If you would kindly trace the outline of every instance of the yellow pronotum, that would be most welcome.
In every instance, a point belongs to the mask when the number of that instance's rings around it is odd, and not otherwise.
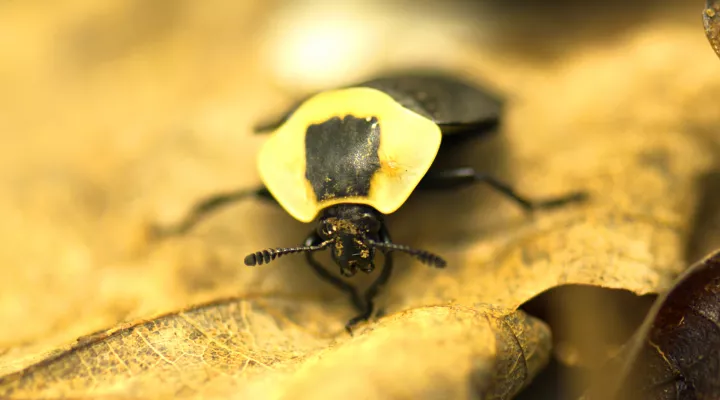
[[[433,163],[439,149],[442,135],[439,126],[432,121],[402,106],[387,94],[373,88],[357,87],[319,93],[303,103],[284,124],[271,134],[259,153],[258,166],[261,179],[274,197],[287,212],[299,221],[311,222],[322,209],[335,204],[346,203],[364,204],[373,207],[384,214],[392,213],[402,206]],[[357,118],[377,117],[380,125],[380,144],[378,153],[381,167],[373,176],[368,197],[347,197],[318,202],[310,184],[306,179],[305,136],[308,126],[323,122],[335,116],[343,117],[349,114]]]

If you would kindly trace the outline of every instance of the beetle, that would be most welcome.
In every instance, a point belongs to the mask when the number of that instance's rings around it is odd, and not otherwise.
[[[432,267],[443,268],[447,262],[437,254],[393,242],[383,217],[400,208],[415,190],[450,189],[485,183],[529,211],[555,207],[585,199],[587,193],[579,191],[541,201],[523,197],[507,184],[487,174],[478,173],[473,168],[437,169],[433,164],[444,143],[460,138],[473,137],[493,130],[498,126],[502,102],[484,90],[460,78],[437,72],[407,72],[388,75],[357,84],[315,93],[297,102],[278,118],[254,128],[256,133],[270,133],[259,153],[257,167],[263,184],[256,189],[232,191],[215,195],[198,202],[180,223],[155,231],[161,236],[185,233],[209,213],[223,206],[251,196],[267,199],[278,204],[295,219],[305,223],[317,222],[301,246],[285,248],[271,248],[249,254],[243,261],[248,266],[262,265],[287,254],[304,253],[307,262],[321,278],[348,293],[359,314],[347,322],[346,329],[351,335],[354,325],[370,318],[374,310],[374,299],[393,271],[393,252],[405,253]],[[384,268],[363,295],[347,282],[326,269],[313,257],[313,253],[327,249],[343,277],[351,277],[359,271],[368,274],[375,270],[374,260],[376,251],[384,253]]]

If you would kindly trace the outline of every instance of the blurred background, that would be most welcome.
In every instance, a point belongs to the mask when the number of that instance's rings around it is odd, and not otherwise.
[[[247,291],[294,291],[307,287],[336,296],[307,271],[296,271],[289,260],[275,271],[243,271],[241,261],[247,251],[296,244],[308,229],[276,209],[252,202],[219,212],[187,239],[150,248],[143,231],[149,222],[170,223],[179,219],[195,200],[213,192],[257,185],[254,156],[264,137],[251,135],[253,124],[284,109],[293,99],[312,91],[357,81],[387,70],[418,67],[449,70],[483,83],[519,106],[509,110],[513,132],[522,124],[523,135],[510,135],[506,147],[531,170],[538,159],[550,158],[553,166],[535,171],[570,170],[565,179],[539,184],[515,169],[511,173],[533,193],[557,193],[584,184],[584,153],[573,156],[571,144],[583,139],[584,129],[670,126],[704,138],[709,147],[717,146],[717,90],[720,86],[720,64],[702,33],[701,2],[681,0],[589,1],[574,0],[456,1],[207,0],[199,3],[185,0],[68,0],[59,2],[0,1],[0,352],[0,375],[20,369],[35,357],[75,338],[125,321]],[[398,217],[397,236],[414,243],[433,244],[444,228],[448,248],[468,239],[469,232],[491,232],[506,223],[502,214],[469,216],[462,227],[448,227],[444,216],[420,215],[425,208],[419,206]],[[718,244],[716,233],[695,234],[686,259],[693,261]],[[568,304],[558,293],[527,307],[550,320],[547,304]],[[720,232],[720,223],[710,201],[701,219],[706,232]],[[650,302],[623,292],[640,311],[627,314],[637,324]],[[552,393],[561,378],[545,375],[533,390]],[[604,293],[592,298],[606,305],[618,297]],[[438,229],[418,228],[413,218],[420,218]],[[554,158],[550,150],[564,151],[565,156]]]

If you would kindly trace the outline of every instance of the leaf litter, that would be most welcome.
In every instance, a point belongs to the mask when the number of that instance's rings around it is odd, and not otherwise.
[[[642,325],[620,354],[598,373],[597,381],[584,398],[655,399],[695,398],[700,399],[719,398],[720,391],[720,252],[715,252],[693,265],[681,276],[670,290],[658,299]]]
[[[255,184],[253,157],[261,141],[242,128],[251,126],[255,109],[243,98],[253,91],[268,105],[274,97],[245,78],[223,79],[228,88],[179,86],[205,100],[186,104],[168,100],[177,94],[162,88],[152,115],[140,113],[133,125],[125,117],[133,108],[102,116],[115,124],[107,127],[89,117],[64,120],[56,129],[76,133],[71,146],[49,146],[28,159],[10,157],[3,161],[41,181],[50,167],[76,173],[78,183],[64,186],[72,199],[86,184],[96,188],[108,210],[99,218],[82,212],[82,202],[24,206],[13,198],[4,200],[3,216],[39,241],[34,246],[53,243],[42,264],[55,266],[58,275],[46,274],[44,266],[27,265],[49,283],[66,272],[76,279],[57,281],[49,301],[40,285],[29,277],[12,280],[11,270],[3,271],[4,280],[18,287],[1,286],[7,298],[30,306],[30,314],[1,314],[9,323],[1,329],[0,394],[14,398],[124,396],[142,398],[271,398],[394,397],[513,398],[549,361],[552,335],[547,324],[515,309],[528,300],[557,285],[584,284],[629,290],[639,295],[664,291],[684,268],[683,249],[690,232],[697,190],[693,178],[709,167],[713,157],[704,139],[687,130],[719,122],[710,109],[720,83],[717,72],[700,61],[707,44],[696,40],[696,27],[666,27],[660,22],[629,33],[623,41],[596,48],[576,48],[558,65],[514,62],[515,54],[487,54],[471,48],[457,69],[478,80],[488,80],[510,97],[500,138],[489,144],[494,171],[528,194],[538,198],[581,188],[591,191],[590,203],[527,217],[498,196],[482,188],[412,200],[391,219],[394,238],[444,254],[451,265],[444,271],[432,271],[405,259],[380,300],[387,315],[366,325],[353,339],[344,335],[342,325],[352,313],[347,300],[315,279],[299,260],[286,259],[271,268],[247,269],[240,267],[244,253],[278,240],[297,241],[304,229],[276,210],[261,204],[243,204],[218,214],[190,236],[134,256],[126,256],[135,241],[132,231],[148,213],[167,221],[179,216],[194,199],[216,188]],[[105,77],[109,67],[98,67],[89,88],[117,104],[135,101]],[[114,79],[142,87],[157,78],[139,73],[130,61],[117,67]],[[192,32],[191,28],[176,39],[156,42],[158,50],[139,55],[158,63]],[[3,254],[5,265],[21,265],[37,248],[19,243]],[[187,135],[197,142],[175,143],[178,108],[191,110],[179,124],[193,127]],[[97,131],[113,131],[114,143],[99,152],[108,157],[98,161]],[[8,131],[45,132],[47,126],[8,121]],[[70,114],[93,101],[73,92],[66,102]],[[246,60],[236,52],[214,72],[221,75]],[[187,48],[189,60],[202,59],[203,37]],[[49,223],[74,229],[75,237],[44,227]],[[177,71],[167,82],[192,77],[191,71]],[[35,143],[18,138],[15,146],[34,148]],[[6,183],[3,191],[23,193],[20,187]],[[57,262],[53,257],[60,249],[69,255]],[[209,155],[191,159],[194,150]],[[20,320],[29,324],[13,333]],[[233,295],[231,300],[205,302]],[[24,219],[11,217],[19,209]]]

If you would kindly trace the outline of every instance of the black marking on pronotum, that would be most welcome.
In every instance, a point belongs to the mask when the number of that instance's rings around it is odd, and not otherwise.
[[[381,130],[377,118],[358,118],[348,114],[345,118],[334,117],[322,123],[310,125],[305,136],[306,158],[306,178],[311,184],[314,192],[318,200],[327,200],[345,197],[368,196],[373,176],[380,168],[380,160],[378,154],[381,137]]]

